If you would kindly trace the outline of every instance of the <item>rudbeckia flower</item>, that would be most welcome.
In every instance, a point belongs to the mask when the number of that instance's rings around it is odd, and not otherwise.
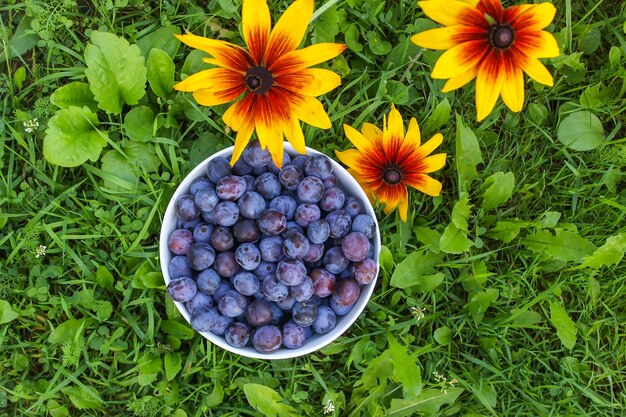
[[[445,164],[446,154],[442,153],[429,156],[443,141],[443,136],[439,133],[422,145],[419,127],[415,118],[411,118],[406,133],[401,115],[392,104],[388,119],[384,121],[382,131],[373,124],[364,123],[360,132],[348,125],[343,125],[346,135],[356,149],[335,152],[340,161],[350,168],[347,169],[359,183],[371,200],[376,199],[385,205],[384,210],[387,214],[398,208],[401,219],[406,222],[408,210],[408,196],[407,185],[431,196],[438,196],[443,188],[441,183],[427,175],[442,168]]]
[[[333,58],[345,49],[345,45],[330,43],[319,43],[296,51],[303,38],[313,11],[313,0],[296,0],[287,9],[272,29],[269,9],[265,0],[244,0],[242,8],[242,32],[248,50],[228,42],[187,34],[177,36],[183,43],[206,52],[212,57],[203,60],[218,67],[195,73],[176,85],[175,89],[192,93],[198,103],[205,106],[214,106],[242,98],[228,108],[223,117],[224,122],[237,133],[231,164],[236,162],[255,130],[263,149],[267,148],[277,166],[282,166],[284,136],[299,153],[305,153],[305,141],[299,120],[324,130],[331,127],[331,122],[322,105],[315,97],[328,92],[340,85],[340,76],[329,70],[310,67]]]
[[[499,96],[510,110],[520,112],[524,101],[524,81],[523,72],[538,82],[549,86],[553,86],[553,77],[538,59],[559,56],[559,48],[553,35],[544,30],[553,20],[556,10],[553,4],[546,2],[538,4],[513,6],[503,9],[500,0],[426,0],[418,3],[426,15],[446,27],[424,31],[410,38],[418,46],[433,49],[446,50],[436,62],[431,74],[434,79],[447,79],[442,92],[448,92],[459,88],[476,78],[476,104],[478,121],[484,119],[492,110]]]

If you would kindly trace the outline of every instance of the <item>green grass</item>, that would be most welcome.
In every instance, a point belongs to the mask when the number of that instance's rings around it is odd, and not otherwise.
[[[328,132],[305,127],[306,144],[331,155],[350,146],[341,125],[380,124],[394,102],[405,118],[417,117],[425,139],[441,131],[449,162],[435,177],[444,182],[443,196],[433,199],[413,192],[408,223],[378,211],[383,243],[381,276],[371,302],[350,330],[322,351],[298,359],[269,362],[237,357],[195,335],[166,297],[158,260],[159,221],[178,182],[202,159],[234,142],[219,118],[227,106],[199,108],[189,95],[174,92],[160,99],[150,90],[138,103],[170,118],[145,145],[132,149],[124,118],[134,106],[125,105],[121,113],[97,112],[100,132],[109,132],[101,157],[74,168],[60,168],[43,158],[43,141],[49,121],[57,110],[49,96],[60,87],[74,81],[86,81],[84,52],[93,30],[107,30],[133,43],[162,27],[173,26],[239,43],[240,1],[179,2],[10,0],[1,6],[0,133],[0,416],[193,416],[322,415],[330,399],[336,416],[436,415],[449,416],[618,416],[626,414],[626,268],[622,258],[626,245],[626,66],[626,7],[620,1],[556,0],[557,16],[550,28],[560,42],[562,57],[545,61],[556,82],[552,89],[527,81],[524,111],[514,115],[500,103],[485,121],[476,123],[472,84],[453,93],[441,94],[442,83],[428,77],[438,53],[421,49],[408,42],[409,35],[433,26],[412,0],[332,1],[312,24],[304,42],[345,41],[351,48],[328,65],[342,75],[342,86],[322,99],[334,125]],[[562,144],[557,131],[564,119],[578,111],[589,111],[601,120],[604,142],[593,150],[577,151]],[[514,188],[490,207],[487,188],[509,171],[514,179]],[[275,404],[258,405],[254,383],[270,388],[279,395]],[[177,81],[184,66],[193,68],[186,46],[173,51]],[[458,241],[444,245],[440,236],[466,218]],[[478,144],[483,162],[475,163],[476,175],[461,166]],[[438,123],[432,115],[446,98],[452,114]],[[269,1],[274,18],[287,7],[288,1]],[[37,117],[39,127],[27,133],[24,124]],[[600,247],[595,263],[584,257]],[[102,163],[111,151],[116,164]]]

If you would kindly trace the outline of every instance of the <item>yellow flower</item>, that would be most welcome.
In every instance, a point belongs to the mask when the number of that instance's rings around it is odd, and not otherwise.
[[[385,205],[384,210],[386,215],[398,207],[402,221],[407,221],[408,203],[407,185],[431,196],[438,196],[443,188],[441,183],[427,175],[442,168],[445,164],[446,154],[442,153],[429,156],[443,141],[443,136],[439,133],[422,145],[419,127],[415,118],[411,118],[405,135],[403,121],[401,115],[392,104],[388,120],[384,120],[383,131],[374,125],[367,123],[363,124],[360,132],[348,125],[344,125],[345,134],[356,148],[336,153],[341,162],[348,166],[348,170],[359,183],[371,199],[375,198]]]
[[[230,102],[242,96],[223,115],[224,122],[237,133],[231,164],[236,162],[255,130],[262,147],[268,149],[276,166],[281,167],[283,155],[283,135],[299,153],[305,153],[305,141],[300,124],[300,120],[313,126],[325,129],[331,128],[331,122],[322,105],[315,97],[325,93],[340,85],[340,78],[334,71],[310,67],[335,57],[345,49],[345,45],[330,43],[320,43],[298,50],[313,12],[313,0],[296,0],[287,9],[271,30],[270,11],[265,0],[244,0],[242,8],[242,30],[248,50],[227,42],[189,34],[177,36],[183,43],[206,52],[212,56],[203,60],[218,67],[196,73],[175,85],[175,89],[192,93],[195,99],[200,105],[211,106]]]
[[[559,56],[559,48],[553,35],[544,30],[552,21],[556,12],[554,5],[548,2],[530,5],[524,4],[503,9],[500,0],[426,0],[418,3],[426,15],[446,27],[429,30],[413,36],[411,40],[419,46],[432,49],[447,50],[436,62],[431,75],[436,79],[447,79],[442,92],[448,92],[459,88],[476,78],[476,104],[478,121],[484,119],[492,110],[499,96],[510,110],[520,112],[524,102],[524,72],[539,83],[553,86],[553,77],[538,59]]]

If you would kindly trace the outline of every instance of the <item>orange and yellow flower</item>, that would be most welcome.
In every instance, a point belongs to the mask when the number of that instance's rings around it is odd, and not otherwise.
[[[434,79],[447,79],[442,91],[448,92],[459,88],[476,78],[476,105],[478,121],[484,119],[492,110],[499,96],[510,110],[520,112],[524,102],[524,81],[523,72],[538,82],[549,86],[553,86],[553,78],[539,59],[559,56],[559,48],[553,35],[544,30],[552,21],[556,12],[554,5],[548,2],[514,6],[503,9],[500,0],[426,0],[418,3],[426,15],[445,27],[425,31],[413,36],[412,41],[419,46],[432,49],[446,50],[436,62],[431,74]]]
[[[348,125],[343,125],[346,135],[356,149],[335,152],[340,161],[350,168],[347,169],[359,183],[371,200],[376,199],[385,205],[384,210],[386,215],[398,207],[401,219],[406,222],[408,210],[408,196],[407,185],[431,196],[439,196],[443,184],[427,175],[442,168],[445,164],[446,154],[442,153],[429,156],[443,141],[443,136],[439,133],[422,145],[419,126],[415,118],[411,118],[406,133],[401,115],[392,104],[388,119],[383,121],[383,131],[372,124],[364,123],[360,132]]]
[[[223,116],[224,122],[237,133],[231,164],[236,162],[255,130],[263,149],[267,148],[277,166],[282,166],[284,136],[298,152],[305,153],[305,142],[300,121],[325,130],[331,127],[330,120],[317,96],[326,93],[340,85],[340,76],[329,70],[310,67],[336,57],[345,49],[345,45],[330,43],[319,43],[296,51],[303,38],[313,11],[313,0],[296,0],[287,9],[272,29],[269,9],[265,0],[244,0],[242,8],[242,31],[248,50],[228,42],[187,34],[177,36],[183,43],[206,52],[212,56],[203,60],[217,67],[194,74],[174,86],[176,90],[191,92],[198,103],[205,106],[219,105],[241,98],[226,110]]]

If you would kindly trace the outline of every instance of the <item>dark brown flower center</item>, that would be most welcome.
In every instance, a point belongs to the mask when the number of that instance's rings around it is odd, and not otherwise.
[[[256,66],[249,69],[245,76],[245,82],[248,89],[252,92],[259,94],[263,94],[268,92],[272,86],[274,81],[271,73],[264,67],[260,66]]]
[[[385,167],[383,171],[383,179],[385,183],[389,185],[393,185],[402,181],[403,175],[401,168],[394,164],[392,164]]]
[[[489,35],[489,39],[492,46],[498,49],[505,49],[511,46],[515,38],[515,33],[511,26],[504,24],[495,24],[491,26]]]

